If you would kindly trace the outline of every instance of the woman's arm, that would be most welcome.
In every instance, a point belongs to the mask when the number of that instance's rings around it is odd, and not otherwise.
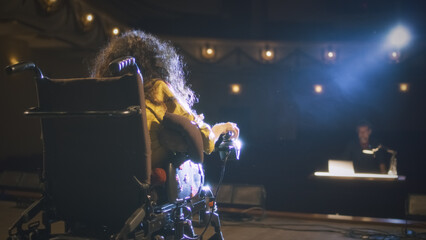
[[[214,146],[220,135],[230,131],[234,132],[234,138],[238,138],[239,134],[239,129],[235,123],[228,122],[226,123],[221,123],[215,124],[211,129],[210,125],[204,122],[204,117],[202,114],[198,115],[194,114],[190,108],[184,102],[179,100],[173,92],[164,81],[160,80],[154,84],[154,88],[157,93],[158,100],[165,103],[167,108],[167,112],[177,114],[185,117],[197,124],[201,132],[203,139],[203,145],[205,153],[210,154],[214,150]]]
[[[164,102],[167,112],[183,116],[187,118],[191,121],[195,122],[200,130],[203,140],[203,151],[209,155],[214,149],[214,145],[215,143],[214,138],[214,134],[212,131],[210,126],[203,121],[204,117],[201,115],[197,115],[193,114],[191,110],[183,101],[179,101],[176,96],[173,92],[164,81],[158,79],[150,90],[155,92],[155,96],[158,102]],[[164,116],[165,112],[161,114],[161,118]]]

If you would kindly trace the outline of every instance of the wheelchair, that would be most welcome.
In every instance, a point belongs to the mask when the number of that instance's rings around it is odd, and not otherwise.
[[[202,239],[209,225],[214,226],[214,233],[209,239],[214,240],[223,239],[220,222],[214,195],[211,189],[204,185],[203,155],[201,134],[196,126],[182,117],[170,114],[164,117],[164,123],[168,122],[168,126],[183,133],[189,145],[188,153],[178,153],[168,162],[165,189],[167,201],[159,204],[152,196],[154,188],[151,184],[151,153],[149,132],[147,128],[143,79],[133,57],[125,57],[111,61],[110,70],[115,73],[115,77],[101,78],[50,79],[44,76],[42,72],[34,63],[24,62],[6,67],[6,72],[10,74],[26,71],[34,71],[38,95],[38,107],[31,108],[24,112],[24,116],[40,118],[42,130],[43,154],[43,169],[40,175],[43,185],[43,197],[29,206],[9,229],[9,240],[68,239],[114,239],[118,240],[131,239],[139,240],[184,239]],[[225,165],[228,158],[239,158],[239,146],[232,141],[229,132],[216,147]],[[64,222],[66,233],[52,234],[51,225],[60,221]],[[194,234],[194,224],[205,229],[200,235]],[[34,221],[35,216],[42,214],[41,221]]]

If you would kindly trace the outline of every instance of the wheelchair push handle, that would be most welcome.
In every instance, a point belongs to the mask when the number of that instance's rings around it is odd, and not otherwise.
[[[19,63],[7,66],[5,69],[6,73],[10,75],[11,74],[13,74],[29,70],[31,70],[35,72],[37,78],[41,78],[40,79],[44,77],[43,74],[39,68],[32,62],[21,62]]]
[[[120,73],[124,70],[126,69],[130,69],[131,71],[135,71],[136,73],[140,73],[140,71],[137,65],[134,57],[130,56],[126,56],[124,57],[118,58],[112,61],[109,65],[109,69],[111,72],[111,73],[115,75]]]

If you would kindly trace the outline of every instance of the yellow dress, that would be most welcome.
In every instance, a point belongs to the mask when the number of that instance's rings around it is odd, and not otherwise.
[[[163,80],[159,79],[154,79],[147,83],[150,86],[145,86],[146,90],[148,88],[150,92],[150,95],[155,97],[155,101],[163,104],[156,104],[147,99],[146,98],[147,116],[147,126],[150,134],[152,154],[152,168],[162,167],[167,160],[169,154],[167,149],[160,144],[158,133],[160,128],[160,124],[166,112],[167,112],[183,116],[196,123],[200,129],[203,140],[203,149],[206,154],[210,154],[214,149],[214,135],[209,125],[203,122],[203,117],[195,115],[186,104],[183,103],[178,100],[173,92]]]

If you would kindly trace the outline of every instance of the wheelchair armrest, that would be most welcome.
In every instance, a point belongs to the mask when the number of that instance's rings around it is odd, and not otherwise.
[[[198,163],[202,163],[204,158],[203,149],[203,139],[200,131],[197,125],[185,117],[176,114],[170,113],[165,113],[162,124],[165,129],[169,129],[178,132],[183,138],[188,146],[188,152],[189,157],[193,162]],[[177,162],[180,164],[183,162]]]

